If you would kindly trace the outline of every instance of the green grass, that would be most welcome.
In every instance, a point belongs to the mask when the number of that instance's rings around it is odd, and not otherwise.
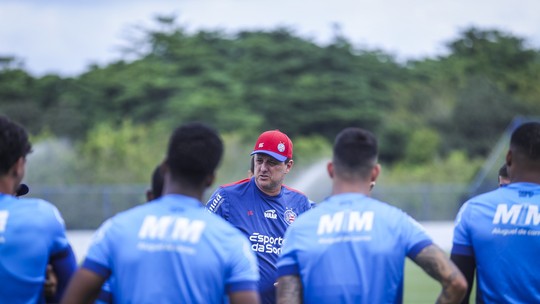
[[[441,290],[441,286],[437,281],[433,279],[411,260],[407,259],[405,266],[404,298],[404,304],[414,304],[435,303],[436,300]],[[473,286],[473,290],[470,299],[475,299],[475,286]]]

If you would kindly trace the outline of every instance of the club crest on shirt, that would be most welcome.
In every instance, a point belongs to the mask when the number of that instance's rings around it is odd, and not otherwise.
[[[290,225],[291,224],[294,222],[297,216],[292,209],[287,209],[284,213],[284,219],[286,223]]]

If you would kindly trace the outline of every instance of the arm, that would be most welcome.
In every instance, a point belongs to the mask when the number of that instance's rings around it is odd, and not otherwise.
[[[107,279],[89,270],[84,268],[80,268],[76,273],[69,285],[63,298],[62,299],[61,304],[70,304],[93,303],[96,299],[104,282]]]
[[[465,297],[461,303],[465,304],[469,302],[473,284],[476,267],[476,262],[474,256],[456,254],[452,252],[451,259],[466,278],[468,286],[468,289]]]
[[[255,291],[240,291],[238,292],[233,292],[229,294],[229,299],[231,304],[259,304],[260,302],[259,294]]]
[[[49,277],[49,270],[47,270],[47,278],[46,285],[52,283],[53,277],[54,277],[56,285],[56,289],[52,295],[47,295],[46,299],[48,303],[49,302],[58,303],[67,287],[69,282],[76,270],[77,266],[75,256],[71,247],[69,246],[67,249],[51,257],[49,261],[53,275]]]
[[[442,291],[438,298],[436,303],[460,303],[467,291],[467,283],[463,275],[455,265],[451,262],[443,251],[437,246],[432,244],[426,247],[417,255],[413,258],[414,262],[433,278],[441,283],[442,287]]]
[[[53,268],[51,264],[47,264],[46,272],[46,276],[44,286],[44,292],[47,304],[48,303],[55,300],[51,300],[55,295],[57,290],[58,280],[53,270]]]
[[[295,304],[302,303],[302,299],[303,287],[299,276],[295,275],[285,275],[287,276],[282,276],[278,278],[277,289],[277,303],[282,304]]]

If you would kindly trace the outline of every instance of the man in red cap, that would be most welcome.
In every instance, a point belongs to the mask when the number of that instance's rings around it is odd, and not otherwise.
[[[298,215],[310,209],[310,202],[305,195],[283,184],[285,177],[293,166],[293,144],[287,135],[277,130],[263,132],[259,137],[251,154],[254,161],[254,168],[253,177],[219,187],[211,197],[206,206],[212,212],[216,213],[242,231],[249,239],[251,243],[251,249],[257,254],[260,274],[259,291],[262,303],[275,303],[275,283],[277,278],[276,265],[283,241],[285,231]]]

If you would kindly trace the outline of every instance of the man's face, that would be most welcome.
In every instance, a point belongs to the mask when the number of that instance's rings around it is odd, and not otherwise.
[[[287,163],[281,162],[274,158],[268,155],[260,153],[254,156],[254,171],[255,181],[260,190],[270,195],[275,195],[279,194],[283,182],[286,174],[289,172],[292,166],[292,160]]]

